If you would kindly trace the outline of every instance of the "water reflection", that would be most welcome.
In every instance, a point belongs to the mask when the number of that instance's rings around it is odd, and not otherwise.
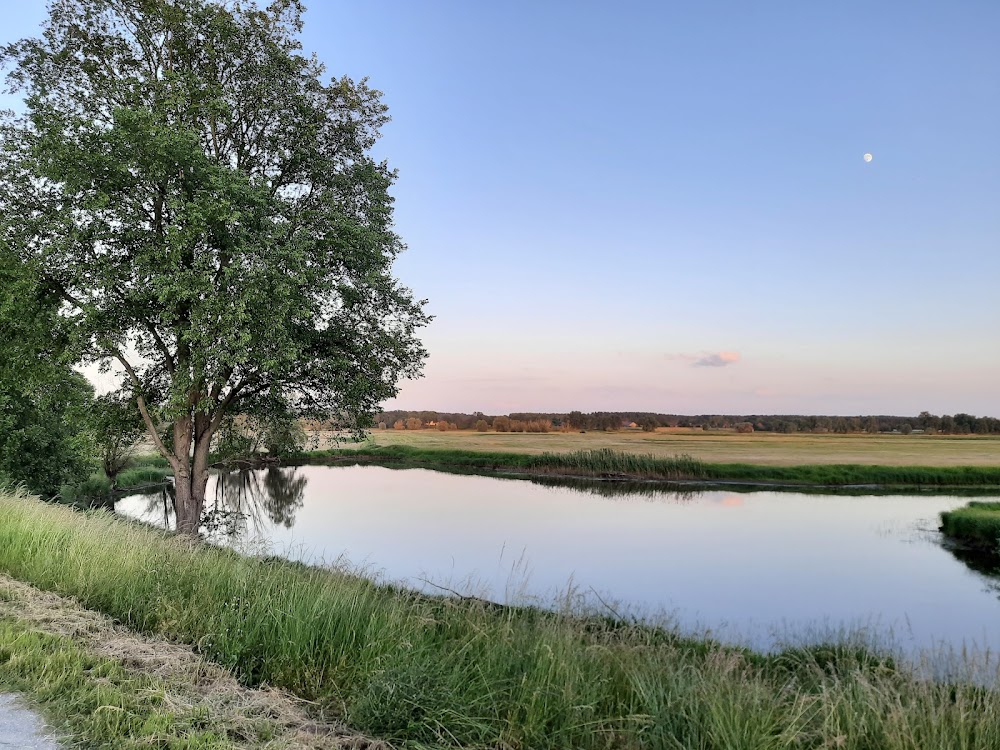
[[[945,540],[941,543],[953,556],[971,570],[983,577],[984,585],[1000,597],[1000,555],[986,551],[962,546]]]
[[[272,525],[290,529],[294,526],[297,511],[303,507],[308,478],[295,468],[269,467],[263,470],[244,469],[219,473],[210,485],[201,521],[202,532],[208,536],[240,537],[252,532],[258,533]],[[171,483],[146,495],[145,516],[166,528],[174,528],[175,510],[175,491]]]

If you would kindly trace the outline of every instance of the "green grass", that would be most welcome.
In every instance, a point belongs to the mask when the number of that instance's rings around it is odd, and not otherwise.
[[[850,750],[1000,747],[1000,696],[971,686],[922,682],[887,660],[847,646],[791,650],[767,656],[703,641],[684,639],[664,630],[607,618],[502,607],[476,600],[441,599],[379,585],[367,579],[271,559],[246,558],[226,550],[187,541],[98,511],[82,512],[21,497],[0,497],[0,570],[43,588],[77,597],[86,606],[108,614],[129,627],[198,646],[205,655],[234,670],[245,682],[278,685],[316,703],[368,734],[413,747],[532,748],[692,748],[696,750],[843,748]]]
[[[93,748],[139,749],[153,747],[178,750],[219,749],[237,746],[212,717],[200,712],[169,705],[164,699],[166,687],[163,681],[152,676],[130,672],[117,661],[93,655],[70,637],[38,632],[21,623],[0,617],[0,688],[26,693],[43,711],[55,729],[75,746]]]
[[[951,538],[981,549],[1000,555],[1000,502],[977,502],[973,501],[963,508],[941,513],[943,534]]]
[[[1000,467],[949,466],[945,467],[911,466],[847,465],[829,464],[790,466],[725,463],[709,463],[684,455],[669,458],[601,449],[566,453],[527,454],[443,449],[424,449],[399,445],[316,451],[303,455],[307,459],[342,458],[405,462],[416,465],[446,466],[485,471],[506,471],[620,478],[652,479],[669,481],[735,482],[836,487],[867,485],[906,487],[1000,487]]]
[[[166,460],[158,455],[141,455],[132,458],[127,468],[120,472],[117,478],[116,489],[118,493],[161,484],[174,473]],[[107,503],[112,496],[111,482],[103,471],[97,471],[86,479],[75,484],[64,485],[59,494],[59,500],[66,503],[81,506],[89,506]]]

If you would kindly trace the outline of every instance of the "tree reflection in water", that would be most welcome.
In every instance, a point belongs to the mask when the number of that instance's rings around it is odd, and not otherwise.
[[[210,535],[241,536],[251,529],[262,531],[269,523],[290,528],[294,525],[296,512],[303,506],[308,479],[294,468],[270,467],[266,469],[229,471],[213,475],[215,493],[209,493],[201,523],[202,531]],[[174,486],[169,484],[150,496],[146,510],[148,514],[162,515],[164,528],[174,528]]]

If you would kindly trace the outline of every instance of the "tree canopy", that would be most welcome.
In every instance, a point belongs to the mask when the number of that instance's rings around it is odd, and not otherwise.
[[[51,496],[59,492],[62,485],[76,480],[89,467],[91,447],[85,424],[92,389],[83,376],[71,370],[67,353],[68,342],[58,317],[59,301],[57,296],[29,274],[23,273],[15,258],[0,248],[0,481],[22,482],[33,492]]]
[[[301,51],[302,5],[295,0],[278,0],[262,9],[251,3],[197,0],[55,0],[40,38],[21,40],[0,50],[11,88],[24,95],[25,113],[6,113],[0,125],[0,246],[60,301],[60,325],[79,360],[121,369],[152,440],[173,466],[177,482],[178,528],[194,532],[203,503],[210,441],[227,413],[292,413],[360,429],[381,402],[396,393],[399,379],[418,376],[425,352],[415,333],[428,321],[422,305],[392,274],[392,263],[404,246],[392,226],[394,172],[370,153],[388,116],[379,91],[347,78],[324,79],[324,66]],[[163,427],[171,428],[171,441],[160,440]]]

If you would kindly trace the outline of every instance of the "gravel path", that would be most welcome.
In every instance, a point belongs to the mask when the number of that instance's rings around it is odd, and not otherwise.
[[[22,706],[14,695],[0,693],[0,749],[35,750],[58,750],[58,746],[52,738],[51,733],[47,731],[42,721],[36,714]]]

